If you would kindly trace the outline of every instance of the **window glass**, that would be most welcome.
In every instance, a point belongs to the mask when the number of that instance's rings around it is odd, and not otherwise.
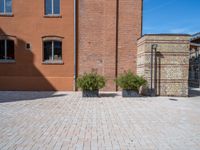
[[[9,60],[13,60],[15,58],[14,53],[14,41],[10,40],[7,40],[7,59]]]
[[[44,61],[48,60],[52,60],[52,41],[45,41],[44,44]]]
[[[4,0],[0,0],[0,13],[4,13],[5,12],[4,7]]]
[[[62,60],[62,43],[59,41],[54,41],[54,60]]]
[[[54,14],[60,14],[60,0],[53,0],[54,2]]]
[[[5,40],[0,40],[0,59],[5,59]]]
[[[55,61],[62,60],[62,42],[60,41],[45,41],[44,44],[44,56],[43,60],[46,61]]]
[[[6,12],[8,13],[12,13],[12,0],[8,0],[4,1],[6,2],[5,8],[6,6]]]
[[[45,15],[53,14],[52,13],[52,0],[45,0]]]

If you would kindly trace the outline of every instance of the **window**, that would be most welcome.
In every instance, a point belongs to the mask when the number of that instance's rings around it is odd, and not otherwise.
[[[51,15],[49,16],[54,15],[60,15],[60,0],[45,0],[45,15]]]
[[[44,41],[43,44],[44,51],[43,54],[43,61],[46,62],[62,62],[62,43],[61,41],[53,40],[47,40],[49,41]]]
[[[0,0],[0,14],[12,14],[12,0]]]
[[[13,60],[15,59],[14,50],[14,41],[12,40],[0,40],[0,60]]]

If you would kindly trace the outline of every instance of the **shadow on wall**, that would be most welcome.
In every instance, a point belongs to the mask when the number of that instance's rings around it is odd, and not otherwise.
[[[54,91],[56,90],[40,71],[38,70],[34,64],[34,54],[31,52],[35,50],[34,49],[30,50],[26,49],[26,46],[27,42],[19,38],[12,35],[10,35],[6,34],[0,27],[0,38],[1,40],[5,39],[14,41],[14,54],[15,60],[14,62],[9,60],[1,60],[0,65],[0,90],[3,91]],[[53,92],[49,93],[44,97],[51,97],[53,94]]]
[[[157,91],[156,95],[160,96],[161,94],[161,70],[162,68],[161,67],[162,63],[161,62],[164,57],[164,56],[161,52],[157,52],[156,54],[157,58],[157,62],[156,67],[157,65],[157,71],[156,76],[157,74],[156,81],[156,85],[155,83],[157,90]]]
[[[68,95],[66,94],[59,94],[58,92],[58,94],[54,92],[19,92],[21,91],[16,92],[4,91],[0,91],[0,103],[12,102],[23,101],[35,100],[42,99],[50,98],[63,97]],[[53,100],[52,98],[51,100]]]

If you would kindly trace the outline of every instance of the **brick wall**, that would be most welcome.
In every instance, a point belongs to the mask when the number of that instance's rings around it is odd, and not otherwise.
[[[104,0],[80,0],[78,6],[79,13],[78,14],[78,74],[80,75],[86,72],[90,72],[92,69],[103,75],[107,78],[107,85],[105,90],[116,90],[116,86],[113,80],[114,80],[117,74],[129,69],[135,71],[136,69],[136,46],[137,48],[136,40],[140,37],[141,33],[141,14],[142,0],[114,0],[110,1]]]
[[[166,96],[188,96],[188,82],[189,60],[189,40],[190,36],[184,35],[147,35],[138,40],[137,65],[137,74],[142,75],[148,80],[149,86],[150,89],[151,65],[150,66],[151,61],[151,48],[152,44],[158,44],[157,51],[157,77],[155,81],[153,80],[153,83],[155,82],[156,86],[153,85],[153,88],[157,87],[157,91],[156,93],[157,95]],[[156,67],[153,67],[153,73],[155,68]],[[153,79],[154,79],[154,75],[153,74]]]
[[[118,42],[118,72],[119,74],[124,72],[124,70],[130,70],[134,72],[136,72],[136,63],[137,43],[137,39],[141,37],[141,17],[142,11],[141,13],[142,1],[140,0],[120,0],[119,3],[119,28],[118,33],[119,37]]]

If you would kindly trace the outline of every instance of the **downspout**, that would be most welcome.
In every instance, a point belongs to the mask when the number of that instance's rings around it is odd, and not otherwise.
[[[151,67],[150,72],[150,84],[151,96],[153,96],[153,56],[154,50],[153,52],[154,48],[154,45],[152,45],[151,48],[151,60],[150,67],[151,65],[150,69]]]
[[[119,35],[118,31],[119,27],[119,0],[116,0],[116,49],[115,54],[116,52],[115,57],[115,78],[119,77],[118,76],[118,49]],[[118,91],[118,87],[116,83],[116,91]]]
[[[157,95],[157,45],[154,50],[154,91],[156,97]]]
[[[77,72],[77,19],[76,21],[77,17],[77,0],[74,0],[74,91],[76,91],[76,86]]]
[[[150,73],[151,75],[150,74],[151,78],[150,76],[151,80],[151,86],[150,84],[151,88],[150,86],[151,90],[150,88],[151,92],[151,96],[156,96],[157,88],[157,82],[156,84],[157,76],[157,56],[156,58],[157,54],[157,46],[159,45],[155,44],[152,44],[151,47],[151,65],[150,63],[151,67]],[[154,90],[153,87],[153,76],[154,78]],[[154,74],[153,72],[154,70]]]
[[[144,15],[143,17],[144,5],[144,1],[142,0],[141,14],[141,36],[143,36],[143,19]]]

